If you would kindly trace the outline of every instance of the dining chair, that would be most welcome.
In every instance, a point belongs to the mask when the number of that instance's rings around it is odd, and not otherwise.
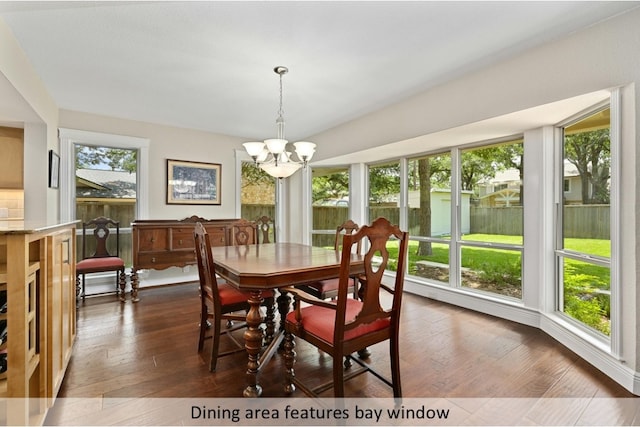
[[[270,234],[274,235],[273,236],[273,242],[277,241],[276,240],[275,223],[273,219],[268,216],[264,215],[255,220],[257,225],[259,233],[259,240],[261,244],[268,243],[272,243],[271,240]]]
[[[244,346],[237,341],[230,332],[245,327],[246,312],[250,309],[248,301],[251,293],[242,291],[225,282],[219,283],[216,277],[214,261],[212,255],[210,237],[202,223],[198,222],[195,226],[194,235],[199,276],[201,309],[198,348],[198,352],[202,351],[205,339],[212,338],[213,342],[209,365],[209,371],[215,372],[218,358],[230,354],[245,350]],[[267,290],[262,293],[264,299],[263,305],[267,307],[266,322],[271,324],[273,331],[274,315],[274,300],[272,291]],[[236,344],[238,348],[220,353],[220,337],[225,334]],[[241,322],[222,330],[221,325],[222,320],[230,321],[236,320]],[[206,337],[206,331],[209,327],[213,329],[211,337]]]
[[[86,288],[85,283],[87,274],[103,272],[116,272],[116,292],[119,296],[120,301],[125,302],[125,290],[126,282],[125,265],[124,261],[120,256],[120,243],[119,222],[109,218],[102,216],[82,223],[82,260],[76,263],[76,294],[85,300]],[[115,236],[115,245],[112,250],[113,254],[109,251],[108,246],[110,236]],[[115,235],[110,231],[115,229]]]
[[[244,219],[238,219],[227,226],[227,238],[228,245],[233,246],[241,245],[258,244],[258,223]]]
[[[338,293],[338,288],[339,278],[335,278],[298,285],[296,287],[320,299],[331,299],[336,297]],[[337,227],[336,230],[334,242],[334,250],[341,250],[343,236],[347,234],[351,234],[359,228],[358,224],[349,219]],[[349,288],[349,293],[353,294],[354,298],[357,298],[358,286],[358,277],[353,277],[353,283]],[[356,253],[361,253],[361,242],[359,241],[356,245]]]
[[[345,235],[343,239],[338,295],[335,301],[322,300],[294,287],[287,288],[298,302],[294,310],[287,315],[285,321],[284,361],[285,365],[285,391],[290,394],[297,386],[308,395],[315,396],[333,386],[335,397],[344,397],[344,381],[369,371],[392,388],[394,397],[401,397],[400,361],[399,356],[399,330],[405,266],[408,243],[408,233],[404,232],[384,218],[378,218],[370,226],[365,225],[352,234]],[[294,335],[306,341],[333,357],[333,381],[311,389],[294,376],[295,353]],[[351,357],[356,350],[388,340],[391,369],[391,380],[376,372],[371,366]],[[351,279],[351,257],[353,246],[367,239],[368,249],[364,255],[364,275],[368,283],[360,299],[348,298],[348,290]],[[346,376],[342,364],[343,357],[350,357],[363,368],[351,371]],[[383,274],[394,264],[396,272],[393,288],[382,283]],[[398,260],[391,259],[386,245],[392,238],[398,242]]]

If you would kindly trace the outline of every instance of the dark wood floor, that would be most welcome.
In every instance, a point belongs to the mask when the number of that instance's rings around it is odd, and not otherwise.
[[[473,411],[478,402],[499,398],[576,398],[596,401],[600,398],[631,398],[631,394],[540,330],[408,294],[404,297],[401,351],[401,363],[403,394],[407,398],[470,399],[466,411]],[[206,359],[210,350],[210,339],[202,354],[197,353],[199,302],[197,283],[141,290],[139,303],[119,303],[114,295],[88,298],[78,308],[77,336],[73,356],[59,395],[63,398],[241,397],[245,382],[246,354],[240,353],[219,359],[217,373],[208,372]],[[296,371],[297,378],[318,383],[330,378],[331,358],[298,340]],[[578,418],[568,419],[561,424],[585,423],[624,424],[640,423],[639,400],[631,399],[633,406],[622,410],[616,406],[604,419],[601,407],[591,419]],[[364,374],[348,382],[345,390],[348,397],[392,397],[391,390],[374,376]],[[260,374],[263,396],[282,397],[283,362],[277,354]],[[372,355],[368,361],[384,374],[389,373],[386,343],[371,348]],[[47,423],[66,424],[64,411],[56,410]],[[304,396],[298,390],[293,397]],[[332,396],[330,389],[325,395]],[[237,335],[241,340],[242,330]]]

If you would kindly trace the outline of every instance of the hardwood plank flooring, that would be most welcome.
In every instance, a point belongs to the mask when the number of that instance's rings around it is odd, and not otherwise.
[[[630,399],[636,406],[612,409],[609,417],[603,400],[590,404],[592,398],[629,398],[633,395],[540,330],[413,295],[407,294],[404,299],[401,333],[401,362],[403,393],[406,398],[447,399],[466,412],[465,424],[495,424],[495,414],[483,403],[495,399],[521,398],[509,408],[513,419],[522,422],[524,413],[529,424],[550,424],[549,417],[563,415],[562,424],[614,422],[627,424],[640,423],[639,399]],[[77,315],[77,337],[72,357],[58,398],[136,398],[177,397],[204,398],[241,397],[245,382],[246,354],[242,352],[219,359],[217,372],[211,373],[207,370],[211,339],[207,341],[203,353],[197,354],[199,310],[198,284],[190,283],[141,290],[139,304],[121,303],[112,295],[89,298],[80,304]],[[331,379],[331,358],[297,339],[296,376],[313,385]],[[345,391],[348,397],[392,397],[391,389],[374,377],[366,373],[346,383]],[[276,354],[259,376],[264,396],[283,398],[283,360]],[[535,412],[535,402],[541,402],[548,398],[578,398],[585,406],[575,405],[572,411],[562,411],[562,403],[557,408],[557,414],[548,409]],[[371,347],[372,356],[367,361],[383,374],[389,375],[388,351],[385,343]],[[53,410],[46,423],[67,424],[74,410]],[[242,329],[234,333],[242,343]],[[332,389],[322,395],[331,398]],[[223,340],[223,345],[233,345],[229,340]],[[299,390],[293,397],[304,397]]]

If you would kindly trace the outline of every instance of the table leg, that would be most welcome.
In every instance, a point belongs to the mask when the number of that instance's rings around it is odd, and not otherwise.
[[[247,380],[248,384],[243,393],[244,397],[258,397],[262,394],[262,389],[258,382],[258,375],[260,363],[259,360],[259,354],[261,349],[263,333],[259,327],[262,321],[262,316],[260,312],[260,306],[263,300],[260,290],[252,290],[250,293],[251,295],[248,301],[250,305],[250,309],[246,316],[247,328],[244,334],[245,346],[248,354],[247,375]]]

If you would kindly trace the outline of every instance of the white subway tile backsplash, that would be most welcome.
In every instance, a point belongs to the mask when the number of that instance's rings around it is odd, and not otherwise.
[[[20,219],[24,218],[24,190],[6,189],[0,189],[0,218]]]

